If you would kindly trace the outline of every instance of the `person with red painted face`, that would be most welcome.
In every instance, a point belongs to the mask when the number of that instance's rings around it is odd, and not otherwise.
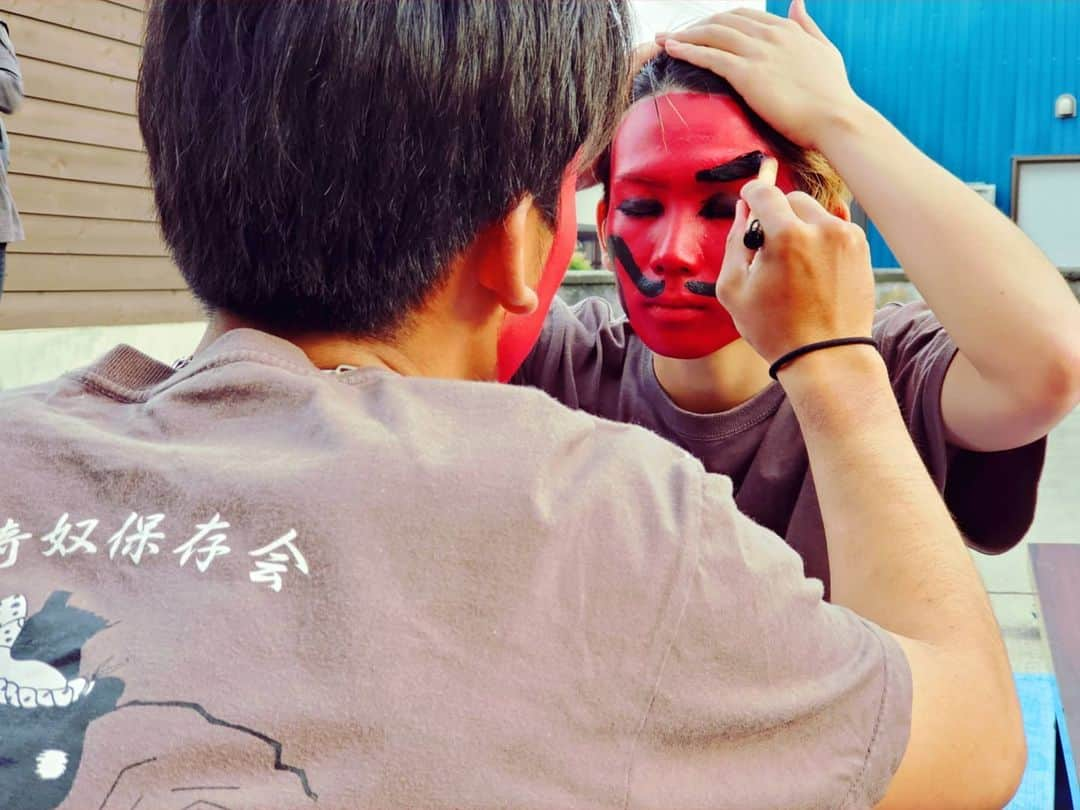
[[[849,220],[848,192],[835,166],[841,169],[927,301],[880,310],[869,332],[886,362],[894,392],[924,462],[973,548],[997,554],[1018,544],[1032,522],[1047,433],[1080,398],[1080,308],[1059,274],[1016,227],[916,150],[851,92],[840,56],[796,2],[791,20],[746,10],[716,17],[665,39],[666,50],[648,61],[634,79],[632,102],[595,174],[605,186],[596,219],[627,319],[616,319],[601,299],[583,302],[575,312],[557,302],[540,342],[516,379],[542,388],[567,404],[609,418],[644,425],[692,452],[712,471],[731,476],[740,509],[781,535],[800,553],[807,573],[830,587],[829,551],[818,498],[796,414],[768,369],[774,357],[741,336],[742,325],[717,294],[728,236],[748,184],[766,155],[779,161],[776,188],[798,201],[810,197],[833,214]],[[751,315],[767,331],[772,314],[763,309]],[[811,332],[794,342],[808,343],[820,337]]]
[[[647,430],[568,409],[539,391],[501,384],[536,338],[573,240],[572,175],[608,141],[624,107],[630,48],[628,2],[303,0],[152,0],[146,23],[137,105],[163,234],[177,265],[210,315],[205,338],[181,369],[124,346],[54,381],[0,394],[0,455],[9,474],[0,501],[0,806],[47,808],[432,808],[821,808],[1000,807],[1023,770],[1023,739],[1005,653],[969,555],[906,434],[881,358],[867,345],[838,346],[805,355],[778,372],[805,439],[829,533],[835,605],[782,539],[737,510],[731,481]],[[713,284],[739,332],[767,360],[821,339],[866,335],[872,320],[870,265],[858,230],[812,201],[751,183],[740,190],[768,235],[756,259],[737,243],[748,214],[739,204],[718,277],[666,278],[663,295]],[[707,178],[714,195],[731,186],[719,169]]]

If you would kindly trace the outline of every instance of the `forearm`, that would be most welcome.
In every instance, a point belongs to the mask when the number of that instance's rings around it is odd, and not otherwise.
[[[833,600],[896,634],[942,647],[975,649],[1008,670],[997,627],[986,594],[960,535],[913,446],[903,424],[881,358],[865,347],[844,347],[807,355],[781,372],[781,380],[795,410],[806,443],[827,537]]]
[[[964,355],[984,380],[1036,396],[1064,374],[1074,374],[1080,337],[1080,306],[1057,270],[1019,228],[920,151],[875,110],[860,102],[852,111],[841,114],[817,144],[847,183],[890,245],[898,260]]]

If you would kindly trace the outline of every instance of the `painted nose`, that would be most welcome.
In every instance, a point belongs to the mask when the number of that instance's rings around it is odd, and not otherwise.
[[[693,224],[676,222],[666,230],[654,256],[653,269],[656,274],[661,276],[665,275],[692,274],[700,253],[699,234]]]

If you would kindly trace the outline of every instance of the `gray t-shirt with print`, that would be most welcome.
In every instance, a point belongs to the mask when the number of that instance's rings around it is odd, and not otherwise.
[[[606,301],[592,297],[571,308],[557,299],[548,317],[540,341],[515,378],[516,383],[538,387],[570,407],[613,420],[641,425],[681,446],[702,461],[708,471],[731,477],[737,507],[752,519],[785,538],[804,560],[806,576],[821,579],[828,591],[829,575],[825,534],[806,449],[795,414],[780,385],[776,382],[742,405],[720,414],[694,414],[678,407],[658,383],[653,367],[653,356],[625,318],[615,318]],[[883,357],[906,424],[915,445],[971,547],[990,553],[1004,552],[1020,541],[1032,522],[1045,452],[1045,439],[1002,453],[963,452],[948,443],[941,413],[941,388],[957,347],[923,302],[885,307],[876,314],[872,333]]]
[[[706,473],[696,458],[647,431],[568,410],[541,392],[513,386],[403,377],[374,368],[333,375],[318,371],[294,345],[254,330],[225,334],[179,372],[124,346],[90,367],[39,386],[0,394],[0,454],[9,473],[0,492],[0,806],[44,808],[323,808],[610,807],[867,808],[883,795],[908,740],[912,694],[908,664],[892,636],[822,599],[821,583],[804,578],[798,556],[781,540],[737,511],[728,478]]]

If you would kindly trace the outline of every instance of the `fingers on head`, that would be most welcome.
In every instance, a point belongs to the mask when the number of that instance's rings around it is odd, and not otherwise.
[[[664,43],[682,43],[725,51],[734,55],[747,56],[755,54],[760,48],[755,36],[725,22],[721,22],[695,26],[675,33]]]
[[[724,26],[740,32],[750,37],[762,38],[767,36],[769,24],[754,16],[741,13],[748,10],[737,10],[725,14],[719,15],[712,24],[716,26]]]
[[[774,26],[783,22],[785,18],[779,16],[759,9],[749,8],[739,8],[718,16],[733,17],[739,17],[754,20],[764,25]]]
[[[810,16],[805,6],[804,0],[793,0],[789,10],[789,19],[797,24],[800,28],[821,41],[828,43],[830,41],[821,29]]]
[[[755,9],[741,8],[728,13],[728,21],[735,27],[747,34],[776,45],[782,45],[794,32],[803,33],[803,28],[796,20],[778,16],[773,14]]]
[[[712,47],[688,43],[677,40],[669,39],[664,44],[665,49],[673,58],[690,63],[699,67],[710,71],[722,77],[732,80],[739,71],[739,58],[732,53]]]

